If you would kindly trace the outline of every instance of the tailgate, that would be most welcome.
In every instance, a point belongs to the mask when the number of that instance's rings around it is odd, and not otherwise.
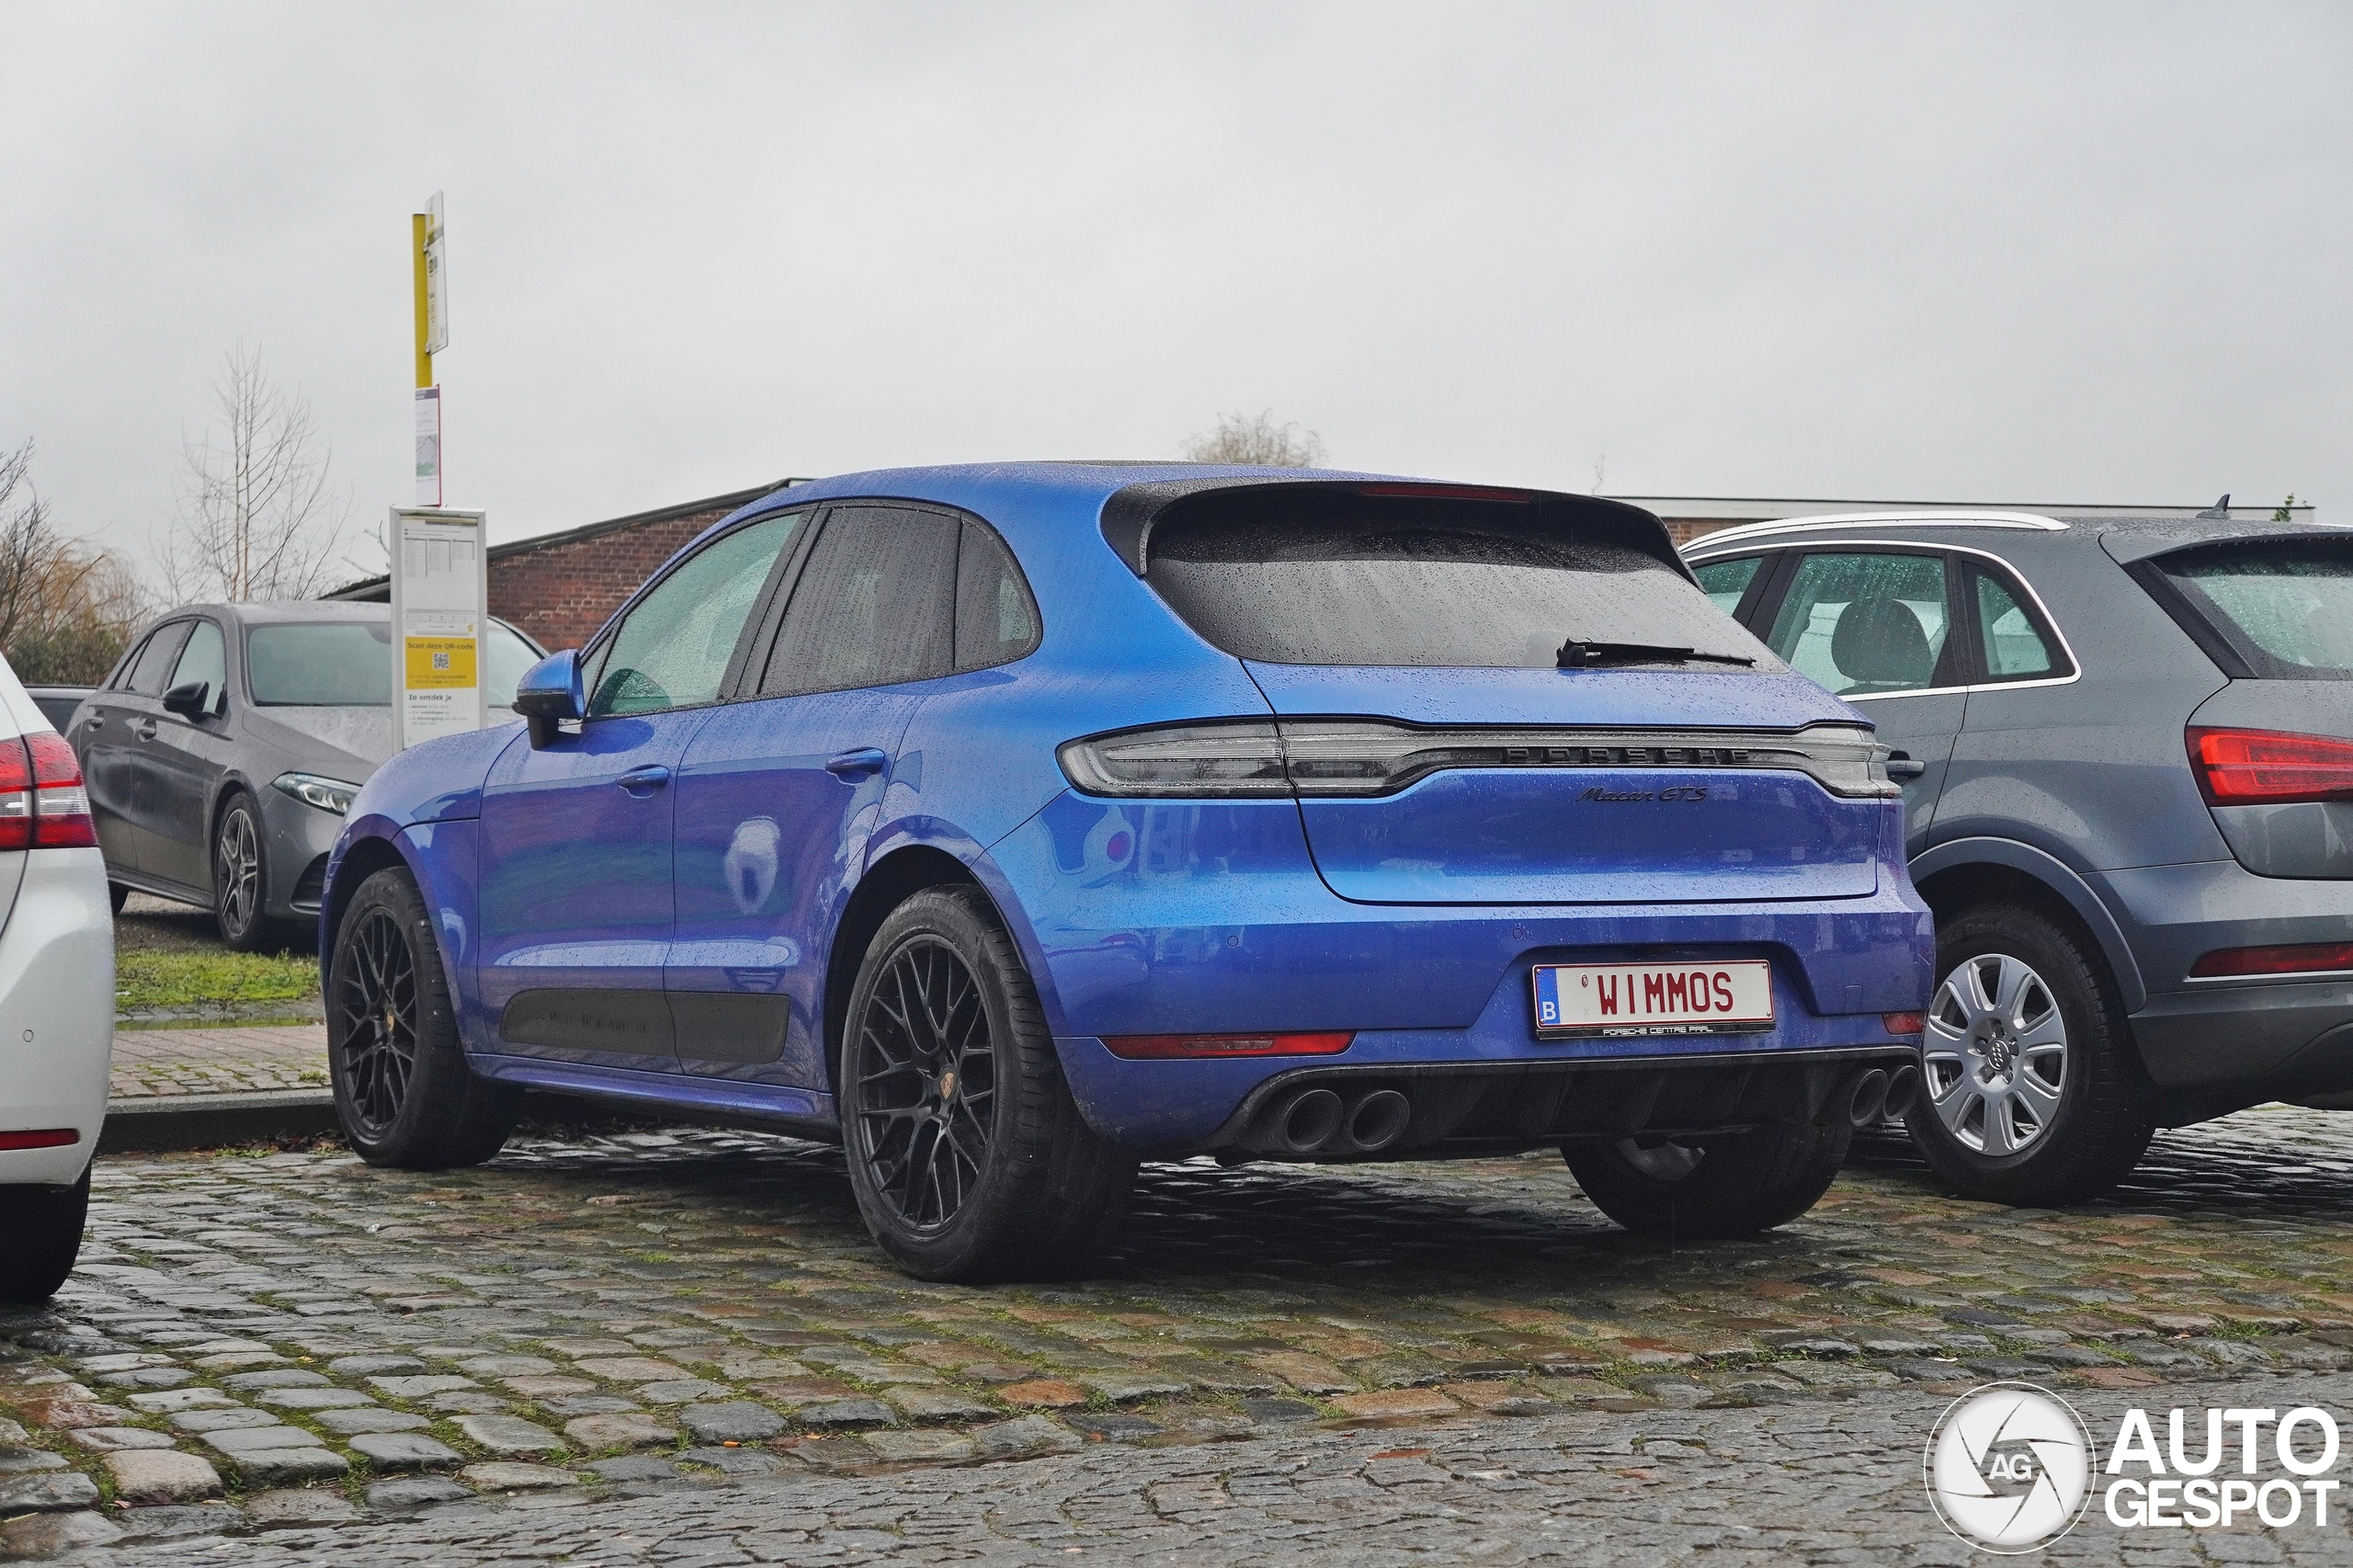
[[[1469,903],[1657,903],[1847,898],[1877,892],[1888,788],[1873,777],[1870,736],[1820,693],[1800,678],[1673,671],[1416,670],[1409,672],[1251,665],[1278,713],[1314,863],[1336,894],[1359,902]]]

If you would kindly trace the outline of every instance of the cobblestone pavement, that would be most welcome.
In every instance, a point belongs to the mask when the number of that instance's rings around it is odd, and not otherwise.
[[[1960,1562],[1969,1555],[1927,1513],[1917,1477],[1927,1426],[1954,1392],[1996,1377],[2053,1386],[2099,1421],[2125,1404],[2353,1405],[2353,1119],[2271,1107],[2164,1137],[2131,1187],[2081,1211],[2006,1210],[1942,1198],[1897,1153],[1859,1163],[1810,1217],[1759,1241],[1668,1250],[1616,1233],[1583,1199],[1555,1157],[1344,1169],[1196,1165],[1148,1167],[1113,1270],[1066,1285],[983,1290],[915,1284],[888,1270],[858,1225],[835,1152],[760,1135],[698,1130],[521,1140],[490,1167],[433,1176],[373,1171],[339,1153],[109,1160],[100,1165],[86,1266],[51,1310],[0,1323],[0,1555],[66,1551],[110,1563],[967,1562]],[[2097,1510],[2052,1556],[2082,1562],[2353,1562],[2345,1528],[2119,1532]]]
[[[215,1028],[118,1028],[114,1039],[109,1093],[118,1098],[323,1087],[327,1084],[324,1024],[309,1024],[287,1027],[237,1027]]]

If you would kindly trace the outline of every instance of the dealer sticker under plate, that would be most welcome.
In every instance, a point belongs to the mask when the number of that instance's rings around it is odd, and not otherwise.
[[[1770,1029],[1774,1019],[1770,964],[1766,960],[1621,965],[1537,965],[1531,971],[1537,1034],[1545,1038],[1711,1034]]]

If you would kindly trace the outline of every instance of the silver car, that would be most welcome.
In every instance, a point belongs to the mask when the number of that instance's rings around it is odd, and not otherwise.
[[[104,683],[77,708],[66,735],[82,767],[116,910],[132,889],[214,909],[223,942],[244,951],[307,937],[317,914],[325,862],[354,792],[392,753],[390,615],[385,605],[289,602],[184,606],[166,614],[135,642]],[[509,704],[517,680],[544,653],[515,629],[495,621],[484,644],[485,682],[494,705]]]

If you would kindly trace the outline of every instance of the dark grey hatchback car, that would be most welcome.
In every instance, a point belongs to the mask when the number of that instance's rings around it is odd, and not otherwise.
[[[288,602],[186,606],[168,613],[136,639],[106,681],[80,703],[64,733],[82,767],[117,910],[131,889],[213,908],[223,941],[244,951],[308,935],[316,916],[325,863],[351,797],[392,751],[390,613],[385,605]],[[494,703],[510,702],[516,681],[543,652],[510,627],[493,621],[483,665]]]
[[[2131,1169],[2157,1127],[2185,1125],[2275,1098],[2353,1109],[2353,531],[2310,524],[1971,514],[1898,514],[1799,519],[1725,529],[1686,549],[1703,588],[1786,660],[1871,717],[1904,785],[1911,875],[1938,919],[1938,980],[1925,1039],[1924,1087],[1906,1121],[1929,1164],[1963,1192],[1990,1200],[2046,1205],[2092,1197]]]

